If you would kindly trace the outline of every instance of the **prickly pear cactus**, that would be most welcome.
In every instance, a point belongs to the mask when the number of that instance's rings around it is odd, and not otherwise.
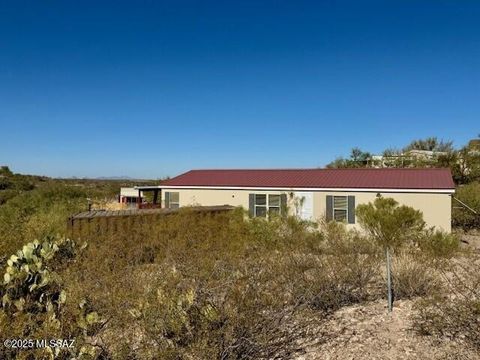
[[[193,341],[197,332],[217,329],[222,320],[220,311],[212,301],[203,293],[198,291],[198,287],[193,283],[184,279],[178,273],[166,274],[161,284],[157,287],[153,287],[129,312],[134,319],[141,321],[149,332],[158,333],[157,341],[162,347],[175,349]]]
[[[56,315],[59,309],[66,300],[66,292],[60,288],[57,275],[52,269],[52,264],[74,256],[77,249],[74,241],[69,239],[48,237],[41,242],[37,240],[25,245],[7,260],[7,266],[3,275],[3,282],[0,286],[1,306],[6,313],[13,314],[20,312],[39,313],[50,313],[49,319],[54,322],[58,322]]]
[[[67,293],[61,288],[61,280],[55,269],[76,256],[78,252],[86,246],[77,247],[74,241],[64,238],[47,237],[41,241],[36,240],[25,245],[7,260],[5,271],[0,279],[0,318],[10,324],[22,319],[21,331],[25,334],[38,334],[45,330],[47,334],[64,334],[79,341],[87,330],[101,321],[97,313],[82,311],[80,318],[86,325],[66,334],[62,333],[65,326],[62,310],[67,300]],[[42,358],[57,359],[95,359],[95,348],[85,344],[81,348],[65,349],[52,349],[48,347],[40,351],[44,351]],[[1,352],[6,349],[0,349],[0,358],[16,358],[22,353],[17,353],[12,348],[10,352]]]

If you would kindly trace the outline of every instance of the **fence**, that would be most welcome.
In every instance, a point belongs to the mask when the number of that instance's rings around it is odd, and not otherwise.
[[[83,212],[72,216],[68,219],[68,233],[71,238],[79,238],[87,236],[105,234],[110,234],[121,231],[123,232],[143,224],[151,224],[160,218],[167,216],[173,216],[183,210],[181,209],[163,209],[138,209],[116,210],[99,210]],[[221,206],[192,207],[188,209],[196,214],[202,213],[209,214],[213,214],[226,212],[234,210],[233,206],[225,205]]]

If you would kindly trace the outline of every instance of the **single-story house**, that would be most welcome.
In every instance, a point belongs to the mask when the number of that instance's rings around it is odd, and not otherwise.
[[[348,227],[359,227],[355,214],[356,205],[372,202],[379,196],[393,198],[401,204],[410,206],[421,211],[427,224],[448,232],[451,230],[451,198],[455,188],[450,169],[386,169],[362,168],[360,169],[262,169],[192,170],[163,182],[153,190],[160,193],[161,207],[174,208],[185,206],[207,206],[224,205],[241,206],[249,210],[252,217],[266,217],[270,214],[287,211],[304,219],[311,220],[326,219],[346,222]],[[152,191],[152,186],[144,189]]]
[[[120,193],[118,197],[118,202],[122,204],[126,204],[126,206],[134,206],[139,203],[143,202],[144,195],[142,191],[139,192],[138,190],[133,187],[121,187],[120,189]]]

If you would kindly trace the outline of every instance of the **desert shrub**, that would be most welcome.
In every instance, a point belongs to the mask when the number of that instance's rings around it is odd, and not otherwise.
[[[422,233],[417,237],[415,242],[424,255],[429,256],[435,259],[450,258],[457,254],[460,248],[460,242],[458,237],[456,234],[446,233],[438,230],[428,229]]]
[[[329,256],[324,259],[312,259],[307,269],[302,273],[297,275],[294,284],[296,295],[313,309],[328,313],[343,307],[371,299],[374,299],[378,292],[372,294],[371,288],[376,288],[374,280],[378,274],[378,267],[377,263],[367,256],[352,256],[343,255],[341,256]],[[303,263],[302,267],[307,266]]]
[[[356,209],[357,218],[363,229],[382,247],[388,249],[399,248],[419,235],[425,229],[425,223],[421,212],[411,207],[404,205],[400,205],[395,199],[379,197],[372,203],[358,205]]]
[[[320,316],[307,316],[309,307],[298,303],[292,293],[292,272],[297,270],[290,268],[290,245],[295,237],[298,244],[298,251],[303,254],[311,245],[313,234],[309,231],[302,232],[303,224],[276,223],[276,232],[269,221],[257,222],[244,221],[244,213],[240,211],[229,214],[206,215],[194,213],[184,208],[179,214],[160,219],[154,224],[138,224],[130,227],[128,232],[105,234],[102,240],[90,239],[84,256],[66,274],[67,291],[76,302],[87,296],[101,317],[111,319],[100,337],[116,339],[120,337],[125,345],[121,348],[112,343],[105,343],[108,348],[126,358],[134,353],[145,359],[153,358],[178,359],[188,358],[265,359],[277,356],[285,358],[297,350],[299,340],[309,329],[308,323],[320,321]],[[266,232],[272,239],[265,237]],[[131,325],[125,328],[125,322]]]
[[[422,213],[414,208],[403,205],[400,206],[398,202],[392,198],[377,197],[374,202],[358,205],[356,212],[359,222],[362,227],[385,253],[386,261],[386,276],[387,288],[388,310],[392,311],[394,291],[392,285],[391,262],[390,260],[393,253],[412,243],[423,232],[425,225]]]
[[[356,230],[348,230],[344,223],[334,222],[327,222],[322,220],[320,223],[320,232],[324,240],[324,241],[320,243],[322,253],[334,255],[339,254],[369,254],[373,256],[377,256],[381,255],[381,249],[371,236]]]
[[[449,300],[439,296],[433,298],[423,299],[416,304],[417,314],[416,314],[414,327],[416,331],[423,335],[436,336],[449,339],[455,341],[465,342],[477,350],[480,350],[480,302],[478,297],[471,299],[459,298],[461,299]]]
[[[13,186],[16,190],[21,191],[30,191],[34,189],[35,185],[32,180],[28,177],[23,176],[23,175],[16,174],[11,177]]]
[[[321,226],[321,233],[324,240],[319,246],[320,251],[316,253],[306,253],[294,254],[290,259],[287,265],[288,270],[284,272],[290,276],[289,281],[292,285],[292,292],[298,301],[305,303],[312,308],[326,313],[334,311],[341,307],[376,298],[382,294],[378,291],[379,285],[379,256],[378,247],[367,237],[357,232],[347,231],[344,224],[323,222]]]
[[[1,177],[0,175],[0,191],[4,191],[13,187],[13,182],[7,177]]]
[[[432,229],[426,229],[415,236],[413,241],[399,248],[395,249],[393,260],[393,267],[392,271],[393,279],[393,289],[395,298],[399,299],[403,298],[428,297],[434,296],[442,290],[441,274],[451,268],[450,259],[459,254],[459,238],[455,235]]]
[[[130,310],[131,320],[143,335],[142,342],[137,344],[137,348],[142,354],[142,358],[155,358],[176,359],[180,358],[267,359],[275,357],[286,358],[298,349],[296,341],[308,331],[308,319],[294,324],[291,320],[300,314],[299,309],[289,305],[287,297],[275,292],[277,285],[272,280],[279,273],[271,269],[277,266],[274,260],[270,264],[250,263],[238,268],[229,276],[225,277],[225,270],[218,269],[223,276],[214,276],[210,279],[199,279],[191,274],[167,267],[161,269],[162,278],[153,283],[144,296],[138,298],[134,308]],[[126,337],[130,343],[136,339],[130,335]],[[157,345],[154,349],[149,345],[153,339]],[[312,322],[317,320],[311,316]]]
[[[8,166],[3,165],[1,166],[0,167],[0,176],[5,176],[5,177],[14,175],[13,174],[13,173]]]
[[[28,191],[32,190],[35,186],[34,182],[32,181],[31,177],[18,174],[13,174],[8,167],[2,166],[0,170],[0,190],[13,189],[19,191]]]
[[[245,221],[245,213],[239,210],[229,214],[196,214],[189,209],[183,209],[177,215],[135,225],[127,224],[129,231],[122,231],[123,225],[118,225],[120,231],[114,234],[97,234],[88,240],[89,246],[82,260],[69,270],[67,290],[77,301],[88,296],[101,316],[110,320],[101,338],[108,338],[107,334],[121,334],[124,348],[108,343],[108,348],[126,358],[135,352],[143,358],[223,358],[227,359],[289,358],[297,350],[299,341],[308,337],[314,325],[323,319],[324,314],[343,306],[378,297],[379,265],[377,248],[369,239],[358,233],[348,232],[344,227],[316,230],[308,223],[297,221],[293,218],[275,218],[268,221],[259,219]],[[132,324],[127,329],[125,323]]]
[[[85,208],[87,194],[83,191],[75,188],[54,184],[49,184],[29,192],[22,193],[11,199],[0,207],[0,247],[0,259],[12,253],[24,244],[36,238],[42,238],[45,236],[59,233],[65,236],[66,230],[66,221],[68,216]]]
[[[249,221],[241,209],[230,213],[198,214],[187,208],[177,214],[151,220],[141,217],[133,223],[129,217],[106,226],[104,221],[92,226],[91,231],[74,240],[81,243],[88,242],[89,246],[54,273],[58,275],[51,289],[65,291],[67,301],[60,308],[61,329],[48,333],[68,338],[74,337],[79,345],[90,344],[97,350],[92,356],[109,356],[119,359],[201,359],[205,358],[248,359],[292,358],[299,349],[301,341],[322,341],[325,335],[317,336],[321,321],[326,314],[343,306],[383,296],[377,291],[380,278],[378,246],[361,233],[347,231],[344,225],[330,224],[317,230],[309,223],[287,217]],[[48,232],[49,225],[42,229],[42,222],[49,222],[37,209],[25,216],[35,230]],[[8,320],[3,314],[0,323],[2,333],[15,334],[16,329],[21,332],[29,322],[8,325]]]
[[[74,214],[87,209],[87,198],[91,198],[94,203],[105,203],[108,199],[112,199],[119,190],[120,186],[133,184],[117,181],[83,180],[70,180],[50,179],[41,177],[12,174],[7,171],[3,179],[7,179],[13,184],[7,190],[0,190],[0,243],[0,261],[25,243],[37,238],[49,235],[66,235],[68,217]]]
[[[15,190],[11,189],[7,189],[5,190],[1,190],[0,193],[0,206],[4,204],[9,200],[17,196],[18,192]]]
[[[455,227],[459,227],[466,230],[480,228],[480,182],[475,182],[458,187],[454,196],[477,212],[476,214],[460,205],[459,203],[452,199],[453,210],[452,211],[452,225]]]
[[[272,250],[279,249],[285,250],[290,249],[314,251],[318,251],[323,239],[323,235],[318,229],[315,223],[301,220],[293,216],[283,217],[277,216],[268,221],[261,218],[253,218],[247,223],[248,235],[250,240],[263,248],[267,248]]]
[[[438,292],[441,289],[439,277],[434,268],[429,266],[424,262],[422,257],[419,257],[417,252],[402,251],[394,256],[392,267],[393,287],[394,295],[396,299],[412,298],[422,296],[432,295]]]
[[[433,296],[427,297],[417,302],[416,307],[417,313],[414,324],[414,329],[421,334],[437,336],[441,338],[447,338],[454,341],[458,341],[472,347],[476,352],[480,351],[480,294],[478,290],[480,283],[480,277],[478,271],[478,263],[473,262],[471,258],[467,258],[468,262],[457,260],[455,270],[442,273],[442,279],[445,284],[446,290],[441,294],[437,294]]]

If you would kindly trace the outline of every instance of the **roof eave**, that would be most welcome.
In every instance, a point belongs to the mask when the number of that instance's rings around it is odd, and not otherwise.
[[[319,191],[332,192],[336,191],[339,192],[384,192],[393,193],[397,192],[406,193],[442,193],[453,194],[456,190],[453,188],[352,188],[332,187],[328,188],[320,187],[300,187],[296,186],[294,187],[282,186],[278,187],[264,186],[226,186],[204,185],[168,185],[158,185],[157,188],[162,189],[209,189],[232,190],[248,190],[277,191],[304,191],[321,192]]]

